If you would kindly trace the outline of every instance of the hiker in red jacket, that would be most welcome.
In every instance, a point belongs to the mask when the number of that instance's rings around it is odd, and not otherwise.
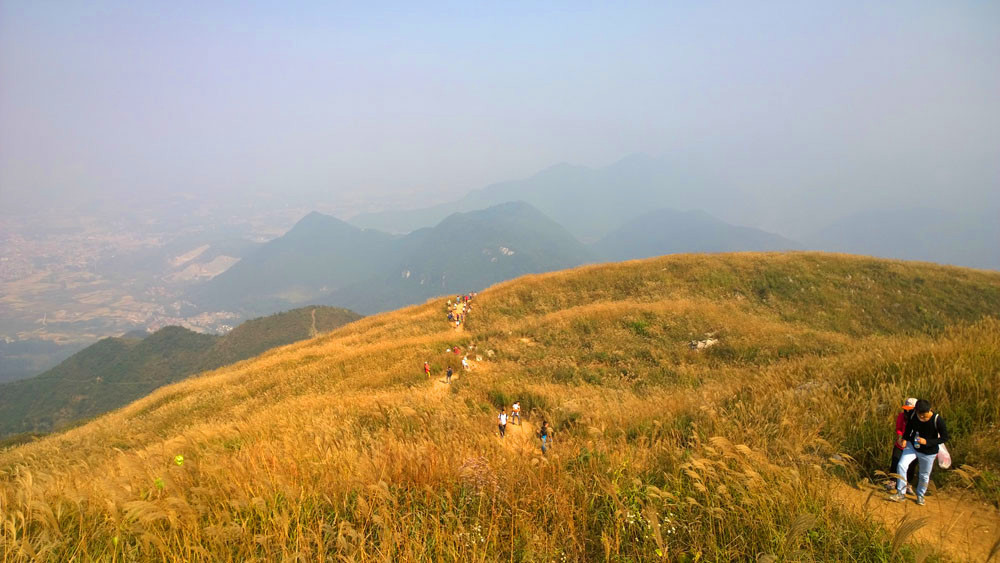
[[[891,459],[889,474],[895,473],[898,463],[903,451],[902,438],[906,429],[906,421],[912,412],[917,402],[917,398],[908,398],[901,407],[901,411],[897,415],[895,423],[895,430],[896,434]],[[911,464],[908,469],[907,478],[908,483],[914,480],[917,465]],[[898,484],[896,479],[892,478],[886,485],[886,488],[891,491],[895,490]],[[908,487],[912,492],[912,487]]]

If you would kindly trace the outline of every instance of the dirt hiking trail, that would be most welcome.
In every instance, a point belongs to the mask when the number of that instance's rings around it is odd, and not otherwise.
[[[448,393],[450,385],[447,381],[446,375],[440,374],[441,375],[431,377],[432,383],[431,391],[433,395],[444,395]],[[453,384],[461,378],[461,370],[455,370],[451,379],[451,384]]]
[[[541,443],[537,435],[537,427],[528,420],[522,420],[520,424],[508,422],[505,433],[507,435],[501,441],[503,446],[522,455],[526,459],[530,457],[536,457],[541,455]]]
[[[514,423],[508,419],[505,438],[501,439],[495,424],[492,425],[493,433],[505,448],[529,458],[539,458],[544,461],[541,452],[541,443],[537,435],[538,430],[537,425],[522,417],[520,424]],[[464,376],[484,376],[489,373],[489,363],[482,361],[471,361],[472,370],[467,371],[459,369],[452,374],[452,385]],[[447,382],[444,374],[431,377],[430,395],[436,397],[443,397],[448,395],[450,386]]]
[[[892,534],[896,533],[904,519],[908,521],[926,519],[921,527],[904,541],[908,543],[929,546],[954,561],[966,561],[985,562],[993,553],[993,561],[1000,561],[1000,513],[997,509],[974,498],[972,494],[952,491],[931,493],[927,496],[925,506],[916,505],[914,495],[908,495],[906,502],[895,503],[887,500],[889,493],[879,486],[868,484],[856,488],[840,481],[832,481],[831,495],[842,507],[855,513],[872,519],[881,524]]]

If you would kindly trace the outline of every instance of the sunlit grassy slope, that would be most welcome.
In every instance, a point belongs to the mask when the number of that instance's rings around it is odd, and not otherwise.
[[[69,432],[0,453],[0,559],[7,560],[322,560],[628,560],[749,560],[768,555],[779,559],[889,561],[914,559],[909,547],[896,552],[889,532],[840,508],[827,494],[829,480],[870,476],[884,465],[896,406],[908,395],[929,397],[951,424],[956,465],[969,464],[982,473],[967,483],[944,471],[934,473],[944,493],[971,483],[986,502],[1000,500],[1000,320],[1000,273],[836,255],[797,253],[675,256],[524,277],[481,292],[463,332],[454,332],[444,320],[444,299],[364,319],[325,335],[161,389],[140,401]],[[495,408],[519,398],[531,416],[502,442],[496,435]],[[458,357],[443,350],[457,344],[484,359],[449,387],[437,382]],[[531,433],[545,417],[557,428],[554,448],[543,458]],[[688,342],[714,333],[720,344],[697,352]],[[421,367],[426,359],[434,366],[434,381],[425,380]]]

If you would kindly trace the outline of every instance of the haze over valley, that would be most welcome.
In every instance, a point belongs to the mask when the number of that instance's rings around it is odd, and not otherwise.
[[[743,225],[760,222],[753,210],[768,204],[739,189],[680,172],[666,160],[637,153],[602,169],[565,165],[552,166],[527,178],[484,187],[459,200],[403,211],[352,213],[349,203],[326,207],[351,216],[347,222],[302,207],[220,203],[189,195],[170,199],[144,209],[121,201],[95,211],[65,211],[5,219],[4,254],[0,261],[4,297],[0,298],[0,381],[37,374],[99,338],[174,325],[221,335],[246,319],[312,304],[330,304],[368,314],[418,302],[433,296],[487,286],[522,274],[549,271],[592,262],[642,258],[672,253],[815,249],[1000,269],[1000,222],[988,220],[989,211],[961,213],[927,209],[861,210],[816,229],[800,240]],[[730,224],[719,217],[743,219],[743,224]],[[792,214],[812,213],[804,208]]]

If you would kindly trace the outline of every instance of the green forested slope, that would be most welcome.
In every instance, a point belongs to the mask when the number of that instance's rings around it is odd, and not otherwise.
[[[163,385],[177,381],[191,375],[252,357],[269,349],[314,336],[318,332],[325,332],[360,318],[356,313],[343,309],[328,307],[307,307],[248,321],[224,336],[200,334],[181,327],[166,327],[144,338],[118,337],[106,338],[74,355],[52,369],[35,377],[0,385],[0,436],[18,433],[45,433],[82,419],[89,418],[129,403]]]

